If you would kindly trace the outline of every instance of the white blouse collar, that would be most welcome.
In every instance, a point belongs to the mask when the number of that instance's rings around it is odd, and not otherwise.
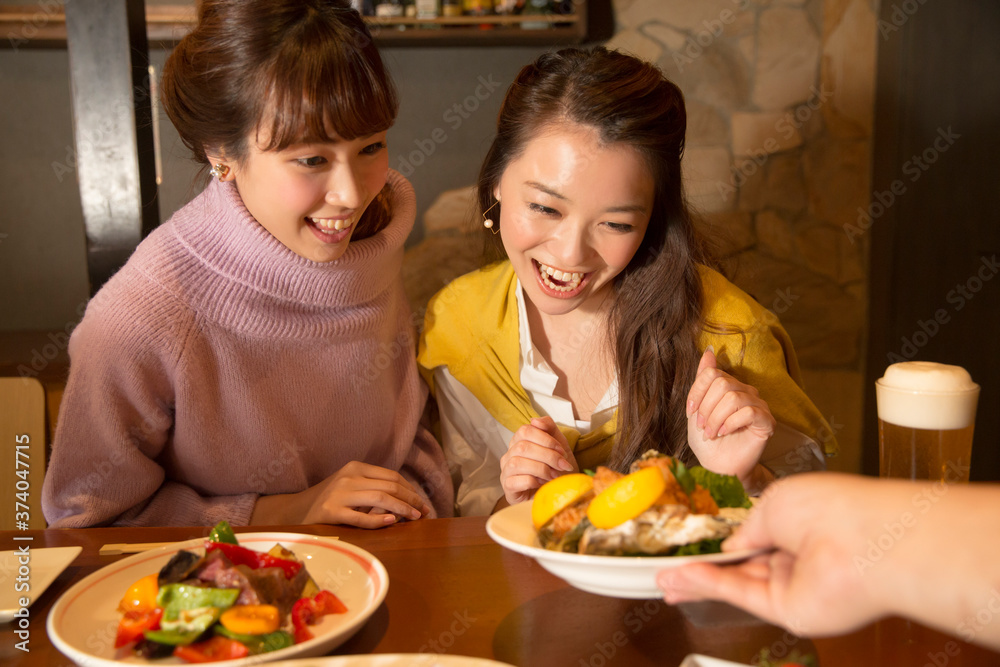
[[[520,378],[522,386],[531,398],[533,406],[540,414],[551,416],[557,424],[572,427],[584,434],[600,427],[613,417],[618,403],[618,389],[616,376],[612,381],[604,395],[595,407],[589,421],[575,419],[572,403],[568,400],[554,395],[558,377],[543,357],[533,346],[521,282],[517,279],[516,292],[519,322]]]

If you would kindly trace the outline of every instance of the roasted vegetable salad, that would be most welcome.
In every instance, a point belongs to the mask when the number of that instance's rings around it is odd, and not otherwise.
[[[158,573],[145,576],[128,588],[117,609],[122,613],[114,647],[148,658],[158,658],[172,655],[188,662],[208,662],[235,659],[285,648],[313,638],[310,629],[322,616],[347,612],[347,608],[333,593],[320,589],[294,553],[278,544],[265,554],[240,545],[230,526],[224,521],[214,527],[206,541],[204,555],[184,550],[178,551]]]

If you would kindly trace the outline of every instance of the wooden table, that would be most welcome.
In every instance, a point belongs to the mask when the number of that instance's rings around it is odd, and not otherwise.
[[[483,517],[407,522],[377,531],[328,526],[282,527],[260,529],[335,535],[372,553],[387,567],[390,584],[386,600],[364,627],[333,654],[437,652],[490,658],[515,665],[585,667],[657,665],[677,666],[688,653],[705,653],[747,664],[763,645],[782,653],[793,648],[817,654],[823,666],[970,666],[1000,665],[1000,655],[913,624],[908,643],[901,640],[906,624],[898,619],[885,620],[847,636],[809,641],[794,636],[725,605],[713,603],[672,607],[660,601],[618,600],[578,591],[539,567],[533,559],[503,549],[486,535]],[[173,541],[205,536],[207,528],[107,528],[13,532],[0,532],[0,550],[14,549],[13,536],[33,535],[32,548],[80,545],[84,550],[30,609],[30,654],[15,649],[14,626],[0,624],[0,665],[71,665],[50,643],[44,629],[48,612],[63,591],[88,574],[124,556],[98,556],[99,547],[108,543]]]

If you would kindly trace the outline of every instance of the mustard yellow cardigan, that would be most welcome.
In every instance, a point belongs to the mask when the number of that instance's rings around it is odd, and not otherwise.
[[[512,432],[538,416],[520,382],[519,322],[515,292],[517,276],[507,260],[459,277],[439,292],[429,302],[418,352],[419,367],[433,390],[433,370],[442,365],[473,394],[497,421]],[[700,265],[704,297],[703,320],[741,333],[725,334],[703,331],[696,342],[700,351],[714,345],[720,367],[744,383],[754,386],[767,403],[775,419],[817,441],[829,457],[838,450],[828,424],[800,387],[800,371],[789,337],[775,316],[717,272]],[[617,423],[614,418],[598,429],[582,435],[572,427],[561,427],[582,470],[606,463],[612,450]]]

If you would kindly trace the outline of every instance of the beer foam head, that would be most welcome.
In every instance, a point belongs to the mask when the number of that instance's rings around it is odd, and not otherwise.
[[[916,361],[893,364],[888,367],[876,387],[879,418],[890,423],[913,428],[953,430],[971,425],[974,421],[979,388],[965,369],[958,366]]]
[[[962,367],[931,362],[912,361],[893,364],[887,368],[881,381],[887,386],[915,391],[949,392],[973,390],[977,387],[966,370]]]

